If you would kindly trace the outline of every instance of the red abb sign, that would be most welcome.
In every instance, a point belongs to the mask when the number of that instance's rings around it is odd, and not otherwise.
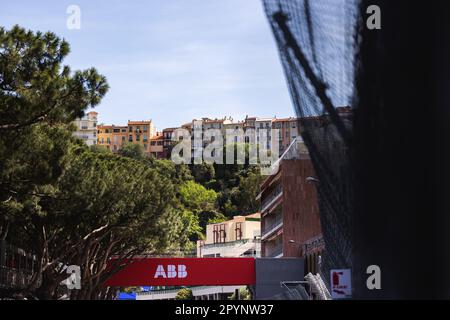
[[[255,258],[143,258],[141,259],[134,259],[130,264],[107,280],[105,284],[107,286],[127,287],[128,286],[185,286],[208,285],[251,285],[255,284]]]

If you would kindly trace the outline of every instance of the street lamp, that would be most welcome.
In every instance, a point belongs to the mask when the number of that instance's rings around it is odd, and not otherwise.
[[[297,244],[299,249],[300,255],[300,257],[303,256],[303,251],[304,251],[303,249],[304,245],[298,243],[294,240],[290,239],[288,242],[291,244]]]
[[[310,176],[306,178],[306,181],[312,183],[320,183],[320,182],[317,178]]]

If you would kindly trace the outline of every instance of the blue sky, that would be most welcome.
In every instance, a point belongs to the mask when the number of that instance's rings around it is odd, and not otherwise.
[[[49,0],[33,1],[18,0],[14,1],[2,1],[0,13],[0,24],[9,29],[14,23],[35,30],[45,31],[50,30],[65,38],[71,45],[71,52],[65,62],[74,69],[83,69],[93,66],[108,78],[111,89],[96,110],[100,113],[100,122],[111,124],[125,124],[127,120],[153,119],[158,130],[168,127],[178,126],[195,118],[231,116],[236,119],[241,119],[248,115],[266,117],[274,116],[281,117],[294,115],[275,43],[260,0],[71,0]],[[67,7],[73,4],[81,8],[81,30],[70,30],[66,28]]]

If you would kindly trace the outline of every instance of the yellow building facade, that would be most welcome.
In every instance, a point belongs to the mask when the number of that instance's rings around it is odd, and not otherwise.
[[[104,147],[113,152],[118,152],[125,143],[130,143],[142,145],[146,154],[150,155],[151,150],[150,145],[150,141],[156,134],[155,128],[151,120],[146,121],[128,121],[127,126],[103,125],[97,126],[97,144]]]

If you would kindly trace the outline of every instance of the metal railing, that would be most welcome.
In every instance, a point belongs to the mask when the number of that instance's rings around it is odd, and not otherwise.
[[[282,214],[279,214],[274,220],[267,224],[266,222],[264,229],[262,231],[262,237],[263,237],[269,234],[283,225],[283,218]]]
[[[256,243],[261,241],[258,239],[241,239],[243,240],[238,240],[227,242],[220,243],[216,243],[206,244],[202,246],[206,249],[208,248],[219,247],[230,247],[235,246],[241,244],[252,243]]]
[[[261,211],[265,211],[270,204],[279,196],[281,195],[283,190],[281,184],[274,189],[268,197],[264,197],[266,198],[261,202]]]
[[[276,246],[276,247],[272,249],[267,251],[266,257],[275,257],[281,255],[283,252],[283,248],[281,242],[280,244]]]

